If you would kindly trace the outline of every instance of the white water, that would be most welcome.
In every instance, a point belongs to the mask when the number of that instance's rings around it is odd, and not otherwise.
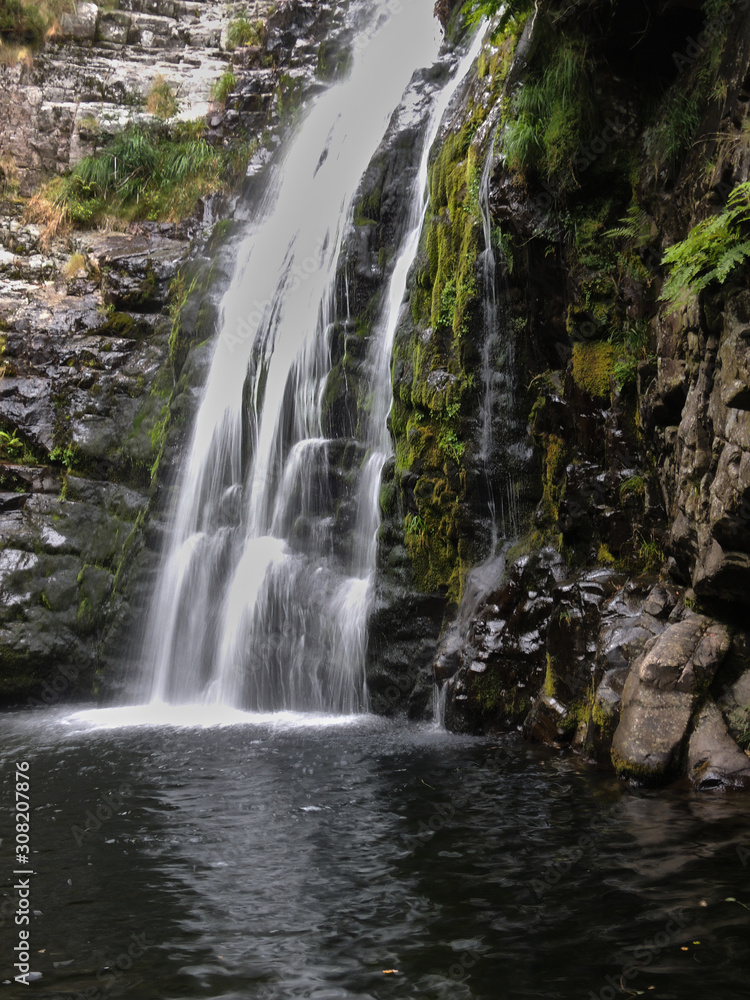
[[[335,320],[336,280],[344,236],[352,218],[356,190],[415,71],[437,60],[440,41],[432,0],[410,0],[404,4],[379,3],[357,39],[351,77],[319,98],[301,125],[238,257],[237,271],[223,301],[221,329],[194,434],[148,628],[144,672],[152,705],[200,703],[261,711],[296,710],[350,713],[367,709],[364,663],[367,615],[374,567],[380,473],[391,446],[385,423],[391,401],[389,367],[393,339],[425,209],[428,153],[446,108],[478,52],[479,39],[433,104],[413,196],[411,217],[371,345],[372,403],[360,451],[368,455],[359,481],[355,537],[344,556],[337,550],[336,501],[328,457],[334,443],[324,437],[321,402],[330,366],[330,331]]]

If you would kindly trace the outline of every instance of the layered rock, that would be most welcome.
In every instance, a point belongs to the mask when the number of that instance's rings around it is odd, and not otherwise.
[[[0,423],[3,428],[0,508],[2,619],[0,624],[1,700],[54,702],[92,688],[98,652],[118,571],[147,505],[153,468],[162,449],[172,383],[163,366],[169,355],[170,319],[165,315],[170,284],[187,254],[189,242],[171,227],[169,234],[91,235],[72,256],[57,249],[48,254],[40,244],[39,230],[11,217],[0,231],[5,247],[3,294],[0,298],[4,375],[0,383]]]

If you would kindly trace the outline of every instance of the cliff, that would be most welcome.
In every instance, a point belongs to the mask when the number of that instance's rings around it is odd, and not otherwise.
[[[437,680],[446,726],[473,732],[515,730],[607,763],[632,780],[655,784],[684,776],[696,787],[746,787],[750,782],[750,635],[744,627],[750,588],[750,393],[748,249],[750,10],[730,0],[601,4],[588,0],[488,3],[474,5],[491,18],[476,72],[447,115],[430,167],[430,202],[392,359],[394,456],[382,479],[376,598],[369,627],[368,684],[374,710],[428,716]],[[232,17],[210,4],[166,3],[153,11],[128,0],[115,9],[66,12],[42,51],[1,70],[8,84],[0,115],[5,135],[6,221],[3,228],[5,375],[0,391],[3,434],[2,681],[5,700],[21,702],[58,678],[59,697],[90,688],[100,670],[110,686],[121,679],[123,651],[148,602],[164,512],[208,355],[237,227],[212,224],[213,204],[230,219],[236,190],[262,173],[301,100],[347,68],[346,37],[336,8],[320,3],[284,4],[233,49],[228,40]],[[374,314],[405,223],[404,181],[416,168],[409,138],[391,131],[365,174],[346,247],[347,322],[336,326],[325,398],[326,432],[341,442],[331,453],[342,494],[357,451],[346,446],[368,397],[365,360]],[[191,205],[178,213],[151,189],[93,197],[80,164],[92,149],[106,150],[121,126],[152,129],[155,163],[187,139],[179,120],[198,116],[212,169],[196,176]],[[24,221],[22,196],[56,173],[69,210],[103,224],[114,199],[126,233],[69,234],[68,243],[43,241],[43,226]],[[455,42],[465,33],[467,7],[442,2],[437,9]],[[108,84],[93,95],[89,66]],[[342,501],[336,514],[345,532],[349,510]],[[241,162],[231,185],[216,179]]]
[[[742,241],[748,194],[747,85],[750,27],[745,4],[660,3],[638,12],[628,4],[552,3],[510,5],[480,59],[478,75],[434,160],[429,221],[411,287],[411,315],[400,329],[395,350],[393,429],[396,451],[385,523],[372,660],[373,685],[385,710],[406,702],[419,715],[433,674],[442,685],[446,725],[475,732],[520,727],[533,739],[573,746],[635,780],[654,783],[687,774],[696,787],[748,785],[748,735],[747,532],[746,279]],[[494,337],[486,316],[495,308],[502,333]],[[409,592],[409,618],[398,612],[401,590]],[[416,605],[422,630],[418,648],[411,627]],[[509,543],[496,550],[492,531]],[[404,553],[397,573],[393,567],[395,551]],[[486,269],[491,251],[499,274]],[[402,683],[406,663],[413,682]]]
[[[131,642],[148,603],[161,542],[161,520],[208,359],[220,296],[231,273],[234,231],[230,220],[241,187],[262,172],[304,95],[324,85],[315,38],[326,31],[335,40],[341,17],[330,4],[287,3],[270,15],[270,4],[235,5],[128,0],[120,4],[41,4],[42,22],[28,25],[11,3],[3,6],[0,106],[2,193],[0,200],[0,592],[0,698],[7,704],[52,704],[122,683]]]

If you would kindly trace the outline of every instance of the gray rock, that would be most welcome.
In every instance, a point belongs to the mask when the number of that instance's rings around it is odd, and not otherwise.
[[[60,21],[63,36],[68,39],[73,39],[80,43],[85,41],[92,42],[96,34],[99,11],[96,3],[84,2],[78,2],[74,11],[65,13],[61,16]]]
[[[630,670],[623,690],[620,719],[612,744],[612,761],[619,774],[646,782],[664,781],[676,775],[682,762],[682,755],[691,719],[696,706],[730,648],[731,641],[727,628],[712,620],[696,614],[672,624]]]
[[[731,737],[721,713],[712,700],[702,708],[688,746],[687,770],[691,784],[700,790],[713,789],[750,789],[750,756],[742,751]]]

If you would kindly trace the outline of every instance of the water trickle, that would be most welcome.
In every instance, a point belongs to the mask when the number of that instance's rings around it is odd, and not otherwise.
[[[358,5],[353,12],[368,21],[356,38],[351,76],[319,97],[301,124],[241,248],[235,275],[222,303],[221,328],[173,518],[170,544],[163,561],[146,639],[145,674],[148,698],[157,703],[206,702],[259,710],[362,711],[367,704],[364,664],[367,616],[374,565],[380,476],[391,447],[385,423],[391,402],[389,368],[393,338],[426,206],[427,157],[445,109],[479,51],[479,38],[431,105],[410,218],[370,346],[372,403],[357,450],[363,467],[355,491],[356,515],[352,542],[341,551],[330,451],[337,443],[325,437],[321,403],[331,365],[330,344],[336,317],[336,287],[344,237],[351,223],[356,190],[415,71],[437,60],[440,41],[432,0],[414,0],[407,4]]]
[[[494,150],[496,134],[494,129],[490,134],[479,189],[479,200],[485,248],[481,256],[483,285],[483,319],[484,333],[481,370],[483,391],[480,409],[480,457],[484,466],[492,528],[491,557],[501,539],[517,536],[520,532],[518,487],[511,469],[506,467],[499,470],[497,475],[492,475],[492,464],[499,456],[499,447],[519,439],[517,429],[508,427],[503,415],[515,412],[515,342],[510,333],[502,305],[503,298],[507,296],[507,265],[500,244],[494,240],[489,199],[491,180],[495,163]],[[501,362],[498,358],[500,348],[505,352]],[[499,283],[503,287],[498,297]]]

